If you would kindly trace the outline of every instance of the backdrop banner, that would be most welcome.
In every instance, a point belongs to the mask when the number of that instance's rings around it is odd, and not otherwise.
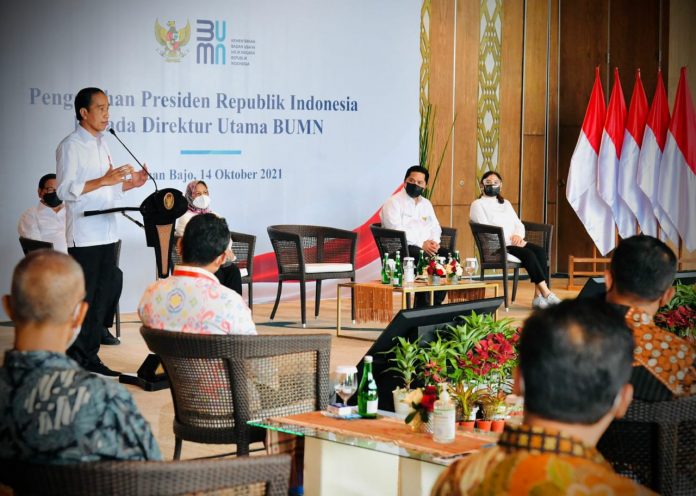
[[[358,265],[361,279],[375,275],[377,253],[367,227],[387,197],[401,184],[406,167],[418,162],[420,0],[367,1],[301,0],[290,2],[271,0],[149,1],[94,2],[83,0],[60,2],[30,1],[13,3],[0,19],[2,83],[0,95],[2,131],[0,135],[0,217],[5,233],[0,240],[0,277],[7,293],[13,268],[22,256],[15,229],[21,212],[37,203],[37,182],[44,173],[55,172],[55,147],[75,128],[74,95],[81,87],[98,86],[109,96],[111,126],[156,178],[159,188],[174,187],[183,191],[189,181],[200,178],[208,183],[213,211],[226,218],[231,230],[257,235],[257,281],[274,281],[275,264],[265,227],[274,224],[315,224],[359,231]],[[122,246],[121,261],[124,277],[121,311],[134,311],[144,289],[156,276],[153,250],[145,246],[144,231],[118,214]],[[135,162],[110,134],[106,136],[115,166]],[[120,204],[135,207],[155,188],[152,182],[126,194]],[[258,285],[257,302],[272,299],[276,285]]]

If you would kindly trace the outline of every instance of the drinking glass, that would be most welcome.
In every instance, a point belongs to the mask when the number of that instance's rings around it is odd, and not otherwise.
[[[473,275],[476,271],[478,266],[478,262],[476,258],[472,257],[470,258],[466,258],[465,260],[464,271],[469,275],[469,279],[473,281]]]
[[[342,400],[343,404],[346,404],[356,391],[358,387],[357,378],[357,368],[354,366],[338,366],[336,370],[337,381],[334,386],[335,392]]]

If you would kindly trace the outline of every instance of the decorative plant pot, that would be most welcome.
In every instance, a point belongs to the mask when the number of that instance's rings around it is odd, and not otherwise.
[[[491,420],[477,420],[476,423],[476,427],[481,431],[485,431],[487,432],[491,430],[491,426],[492,422]]]
[[[475,422],[474,420],[466,420],[468,421],[464,421],[460,422],[461,429],[464,431],[470,432],[474,430]]]
[[[491,421],[491,431],[494,432],[499,433],[503,432],[505,424],[505,420],[503,419],[496,419]]]
[[[408,390],[402,388],[398,388],[392,391],[395,411],[396,416],[401,419],[403,419],[407,416],[410,411],[410,406],[403,401],[406,397],[409,392]]]
[[[408,424],[412,431],[422,433],[432,433],[432,416],[430,415],[427,422],[423,422],[417,414],[412,421]]]
[[[431,275],[430,278],[430,284],[434,286],[436,285],[440,285],[441,283],[441,277],[436,275]]]

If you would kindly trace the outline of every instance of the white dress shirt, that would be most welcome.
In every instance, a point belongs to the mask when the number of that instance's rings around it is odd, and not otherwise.
[[[430,240],[440,243],[441,229],[430,201],[421,196],[416,199],[412,198],[406,193],[405,189],[402,189],[387,200],[383,206],[380,215],[382,226],[389,229],[405,231],[408,244],[422,247],[425,241]]]
[[[18,230],[19,236],[35,240],[43,241],[52,243],[55,250],[67,253],[67,249],[65,232],[66,220],[66,209],[64,205],[57,212],[40,202],[35,206],[24,211],[19,220],[18,225]]]
[[[88,193],[82,194],[86,182],[103,176],[107,171],[111,162],[110,152],[102,133],[95,137],[78,124],[76,130],[65,138],[58,146],[56,151],[57,169],[57,194],[66,204],[66,238],[68,247],[87,247],[115,243],[118,239],[116,214],[112,213],[85,217],[84,212],[88,210],[101,210],[115,207],[116,200],[123,196],[122,184],[101,187]]]
[[[470,209],[470,217],[471,221],[481,224],[498,226],[503,228],[506,246],[512,245],[511,239],[513,235],[517,235],[524,239],[525,233],[525,229],[517,214],[508,200],[504,200],[504,203],[500,204],[496,197],[491,197],[483,196],[473,202]]]

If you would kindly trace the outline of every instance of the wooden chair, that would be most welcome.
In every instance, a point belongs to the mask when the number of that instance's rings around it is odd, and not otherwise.
[[[300,285],[302,327],[306,327],[306,281],[316,281],[315,318],[319,315],[322,281],[329,279],[348,279],[355,282],[355,265],[357,233],[329,227],[305,225],[274,225],[267,228],[268,233],[276,258],[278,269],[278,287],[276,299],[270,318],[274,318],[280,301],[283,281],[299,281]]]
[[[508,300],[508,269],[513,269],[513,286],[511,302],[515,300],[519,275],[519,269],[522,265],[516,257],[511,258],[506,249],[505,239],[502,227],[472,222],[469,222],[472,232],[480,257],[480,279],[484,280],[484,274],[486,269],[502,269],[504,299],[506,312],[509,308]]]
[[[553,226],[550,224],[538,223],[527,221],[522,221],[525,228],[525,239],[529,242],[541,247],[545,250],[547,258],[546,279],[549,288],[551,285],[550,273],[551,261]]]
[[[253,263],[255,248],[256,236],[249,234],[230,231],[230,234],[233,242],[232,249],[237,258],[236,263],[241,272],[242,284],[248,284],[248,300],[249,308],[253,311]]]
[[[141,333],[150,350],[161,358],[169,379],[175,414],[173,425],[175,440],[174,459],[180,459],[182,440],[212,444],[236,444],[236,455],[249,455],[249,443],[265,441],[265,430],[247,426],[248,421],[325,409],[329,399],[329,363],[331,344],[331,335],[267,335],[259,336],[237,335],[205,335],[152,329],[142,326]]]
[[[123,495],[148,496],[194,494],[198,495],[243,494],[255,494],[273,496],[284,496],[288,494],[291,459],[289,455],[278,455],[216,460],[173,461],[169,462],[143,461],[108,461],[61,465],[41,465],[4,460],[0,466],[0,482],[13,488],[15,495],[76,496],[119,496]]]
[[[633,400],[624,418],[613,421],[598,443],[598,449],[611,464],[616,472],[637,481],[660,494],[669,495],[694,495],[696,490],[696,396],[680,399],[658,402],[646,402]]]

